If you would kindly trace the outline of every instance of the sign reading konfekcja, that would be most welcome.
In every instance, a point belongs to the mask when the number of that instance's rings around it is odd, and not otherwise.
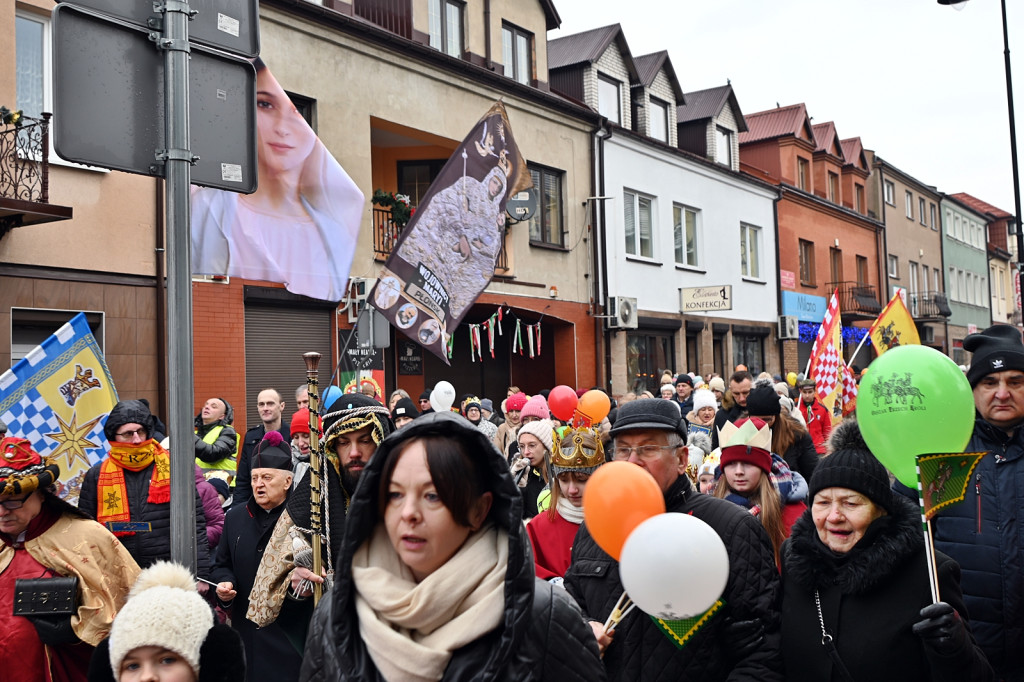
[[[697,287],[681,289],[681,313],[687,313],[726,310],[732,310],[732,285],[725,285],[716,287]]]

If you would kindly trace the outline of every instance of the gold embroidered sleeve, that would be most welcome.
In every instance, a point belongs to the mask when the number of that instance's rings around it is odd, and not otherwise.
[[[286,509],[278,519],[264,552],[255,577],[246,617],[260,627],[264,627],[273,623],[278,617],[289,587],[291,571],[295,568],[292,535],[294,524]]]

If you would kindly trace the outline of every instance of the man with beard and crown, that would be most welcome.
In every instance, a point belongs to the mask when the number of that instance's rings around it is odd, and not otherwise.
[[[344,394],[333,403],[323,418],[324,433],[320,444],[324,453],[320,458],[321,520],[325,527],[321,543],[323,563],[328,580],[333,575],[333,557],[341,546],[349,502],[363,470],[384,438],[394,430],[387,407],[372,398],[359,394]],[[295,619],[296,630],[302,638],[313,609],[311,582],[324,582],[324,576],[315,576],[309,569],[311,538],[311,504],[310,475],[308,470],[293,491],[266,547],[254,584],[246,617],[261,628],[276,621],[286,598],[307,600],[308,608],[303,617]]]

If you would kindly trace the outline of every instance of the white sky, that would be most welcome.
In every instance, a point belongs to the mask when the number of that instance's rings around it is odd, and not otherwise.
[[[730,78],[742,110],[747,114],[804,101],[814,124],[833,120],[841,138],[860,136],[866,148],[872,149],[895,166],[945,193],[968,192],[1013,214],[1014,210],[1000,0],[970,0],[958,10],[931,0],[684,0],[553,0],[562,20],[561,29],[547,33],[550,39],[620,22],[634,57],[667,49],[684,93],[722,85]],[[1024,139],[1024,2],[1007,0],[1007,9],[1018,139]]]

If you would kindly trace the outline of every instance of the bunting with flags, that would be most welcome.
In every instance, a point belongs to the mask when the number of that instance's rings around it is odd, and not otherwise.
[[[838,288],[831,297],[811,353],[809,373],[815,380],[817,397],[830,412],[834,423],[840,419],[843,413],[843,391],[844,379],[848,371],[842,356],[841,320],[838,297]]]
[[[869,336],[879,355],[894,347],[902,345],[920,345],[920,340],[918,332],[911,315],[898,290],[869,328]]]

